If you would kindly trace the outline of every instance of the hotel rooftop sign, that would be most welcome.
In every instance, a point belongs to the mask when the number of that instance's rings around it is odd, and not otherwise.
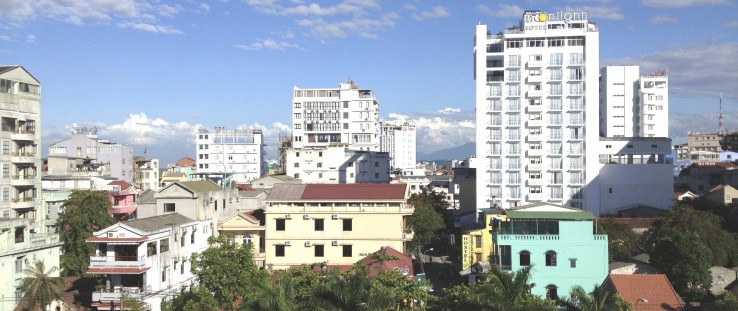
[[[562,21],[566,22],[577,21],[587,21],[587,13],[583,11],[579,12],[571,12],[559,11],[554,13],[550,13],[535,11],[530,12],[526,12],[523,18],[525,23],[536,22]]]

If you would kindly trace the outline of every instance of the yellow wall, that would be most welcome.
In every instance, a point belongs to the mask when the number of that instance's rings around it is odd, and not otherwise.
[[[493,248],[492,236],[489,231],[493,229],[491,223],[493,214],[485,214],[485,229],[472,230],[467,232],[462,236],[462,270],[466,269],[478,261],[489,261],[489,257]],[[479,248],[477,242],[479,240],[481,245]]]

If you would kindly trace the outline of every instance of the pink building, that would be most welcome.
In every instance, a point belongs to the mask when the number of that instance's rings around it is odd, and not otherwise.
[[[139,193],[138,189],[137,189],[127,182],[120,180],[116,180],[109,183],[106,187],[108,199],[112,203],[112,208],[109,213],[118,221],[123,221],[137,218],[136,217],[136,212],[137,206],[136,199]]]

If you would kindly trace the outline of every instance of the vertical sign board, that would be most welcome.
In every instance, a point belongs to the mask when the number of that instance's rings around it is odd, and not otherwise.
[[[470,235],[465,233],[462,237],[462,270],[469,268],[471,264],[470,260],[471,254],[470,239]]]

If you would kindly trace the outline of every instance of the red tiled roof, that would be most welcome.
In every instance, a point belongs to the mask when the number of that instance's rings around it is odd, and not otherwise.
[[[246,212],[242,213],[242,215],[255,221],[259,221],[259,219],[255,216],[253,215],[254,211],[248,211],[250,212]]]
[[[394,270],[402,273],[405,268],[408,272],[406,276],[410,276],[414,275],[412,258],[409,256],[388,246],[374,253],[376,254],[397,257],[397,260],[387,260],[381,263],[376,259],[371,257],[371,255],[366,257],[359,261],[360,263],[369,267],[369,276],[374,276],[378,275],[380,271],[390,271]]]
[[[405,194],[407,185],[403,184],[307,184],[300,198],[307,200],[328,200],[335,199],[339,200],[343,199],[348,200],[380,200],[384,199],[397,200],[405,199]]]
[[[120,190],[124,190],[129,188],[130,186],[131,188],[131,184],[127,183],[126,181],[120,180],[114,180],[116,181],[112,181],[107,185],[118,185],[120,186]]]
[[[150,267],[136,268],[118,267],[96,268],[92,267],[87,270],[87,274],[140,274],[146,272]]]
[[[627,302],[635,305],[637,301],[641,300],[638,304],[638,310],[683,310],[683,306],[682,302],[664,274],[636,274],[632,275],[618,274],[610,274],[608,277],[616,292]]]

